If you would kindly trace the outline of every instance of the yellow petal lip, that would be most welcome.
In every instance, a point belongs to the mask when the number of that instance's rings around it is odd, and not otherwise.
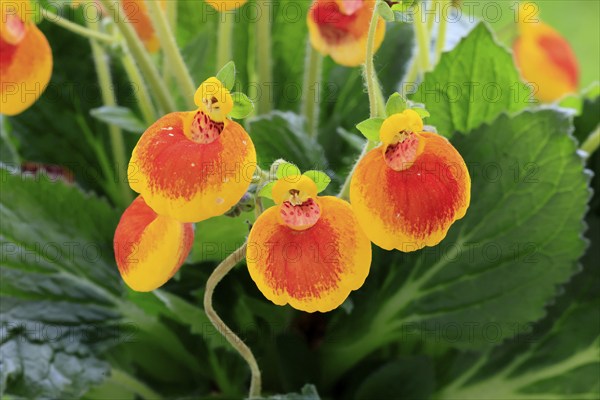
[[[394,142],[397,134],[403,131],[415,133],[422,132],[424,125],[422,120],[418,113],[408,108],[401,113],[394,114],[388,117],[383,123],[380,129],[380,138],[381,142],[387,145]]]
[[[392,169],[387,163],[381,148],[372,149],[358,164],[353,175],[350,187],[350,200],[360,225],[373,243],[386,250],[396,249],[406,252],[418,250],[424,247],[437,245],[445,236],[453,223],[464,216],[470,203],[471,180],[465,162],[457,151],[445,138],[433,133],[421,132],[418,137],[424,142],[424,148],[410,167],[400,171]]]
[[[279,179],[273,186],[272,191],[272,196],[275,203],[279,204],[290,199],[290,191],[298,190],[298,201],[303,202],[310,198],[317,198],[318,190],[316,183],[306,176],[302,175],[291,175]]]
[[[189,224],[183,224],[171,218],[157,215],[144,201],[139,195],[123,214],[115,232],[114,241],[115,258],[122,277],[126,284],[135,291],[144,292],[155,290],[164,284],[175,274],[187,257],[191,249],[194,238],[193,226]]]
[[[182,222],[197,222],[223,214],[236,204],[248,190],[256,167],[256,151],[249,136],[242,126],[232,120],[227,124],[217,140],[207,144],[198,143],[188,139],[183,130],[183,122],[187,113],[170,113],[162,117],[143,134],[133,151],[128,170],[128,177],[131,188],[142,195],[149,206],[159,214],[169,216]]]
[[[321,218],[312,228],[302,231],[295,231],[278,221],[278,207],[272,207],[265,211],[255,222],[248,238],[247,263],[250,275],[264,296],[277,305],[289,304],[296,309],[308,312],[329,312],[343,303],[352,291],[360,288],[368,275],[371,262],[371,243],[359,226],[353,211],[348,203],[335,197],[326,196],[317,198],[323,210]]]
[[[226,120],[228,115],[233,108],[233,100],[229,90],[223,86],[222,82],[215,77],[211,77],[202,83],[197,90],[194,96],[194,102],[200,109],[208,114],[213,121],[218,122],[222,122]]]
[[[26,22],[24,37],[16,45],[12,45],[0,38],[0,113],[11,116],[19,114],[34,104],[44,91],[51,78],[53,62],[51,49],[45,36],[32,22]]]

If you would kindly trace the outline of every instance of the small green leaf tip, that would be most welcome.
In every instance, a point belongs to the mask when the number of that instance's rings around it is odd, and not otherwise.
[[[233,92],[231,94],[234,103],[232,111],[229,114],[230,117],[234,119],[242,119],[246,117],[254,110],[254,106],[252,101],[248,97],[248,96],[241,92]]]
[[[379,14],[384,20],[388,22],[392,22],[395,20],[395,16],[393,11],[391,7],[385,2],[379,2],[377,10]]]
[[[217,73],[216,78],[220,80],[224,87],[231,91],[234,86],[235,82],[236,69],[233,61],[230,61],[222,67],[220,71]]]
[[[272,199],[272,190],[275,183],[275,181],[271,181],[266,184],[258,191],[257,195],[260,197],[264,197],[270,199]]]
[[[287,162],[283,162],[279,164],[276,174],[278,180],[286,177],[291,176],[301,175],[300,169],[295,165]]]
[[[331,178],[325,173],[321,171],[315,170],[310,170],[302,174],[310,179],[316,183],[318,190],[318,194],[325,190],[331,181]]]
[[[386,104],[386,113],[388,117],[394,114],[401,113],[407,109],[407,101],[398,93],[393,93],[389,98]]]
[[[369,140],[375,142],[379,142],[379,134],[381,126],[385,120],[382,118],[372,118],[361,122],[356,125],[357,129]]]

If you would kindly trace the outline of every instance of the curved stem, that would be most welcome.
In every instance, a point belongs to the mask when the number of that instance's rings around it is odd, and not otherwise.
[[[206,285],[206,289],[204,295],[204,308],[208,318],[216,328],[236,350],[249,365],[251,372],[251,383],[249,393],[250,399],[260,396],[261,390],[261,373],[255,358],[252,352],[246,344],[223,322],[214,309],[212,303],[212,299],[214,291],[217,285],[233,268],[239,261],[245,257],[247,247],[247,243],[245,243],[231,254],[217,266],[208,279]]]
[[[174,74],[183,93],[182,94],[189,109],[196,109],[193,99],[196,87],[181,54],[170,26],[165,13],[162,8],[160,2],[155,0],[146,0],[146,4],[147,8],[161,45],[162,50],[169,65]]]
[[[587,159],[600,147],[600,125],[596,130],[589,135],[580,148],[581,150],[587,153]]]
[[[370,117],[373,118],[384,115],[384,100],[375,71],[373,58],[374,56],[374,49],[375,33],[379,17],[377,9],[378,3],[382,0],[377,0],[374,5],[373,10],[373,14],[370,23],[367,42],[365,66],[364,67],[364,77],[368,91],[370,111]],[[347,177],[337,197],[348,200],[351,180],[356,167],[361,159],[378,144],[372,141],[367,140],[361,153]]]
[[[270,0],[263,0],[257,3],[262,7],[261,12],[261,16],[256,23],[257,71],[260,89],[258,94],[257,115],[268,113],[271,109],[272,85],[273,82],[272,75],[271,27],[270,18],[272,17],[269,6]]]
[[[68,20],[46,9],[42,9],[41,12],[42,16],[48,21],[68,30],[74,33],[84,37],[106,43],[113,43],[117,40],[115,37],[90,29],[84,27],[78,24]]]
[[[429,33],[427,29],[427,25],[422,12],[423,3],[414,6],[413,23],[418,46],[418,59],[420,64],[420,68],[422,73],[426,72],[429,68]]]
[[[219,12],[217,52],[217,60],[216,71],[221,68],[227,63],[233,59],[233,48],[232,44],[233,34],[233,28],[234,26],[233,21],[234,15],[231,15],[227,12]]]
[[[306,119],[307,131],[309,136],[313,138],[317,136],[317,132],[319,113],[319,108],[320,98],[316,98],[320,92],[319,84],[321,80],[323,60],[323,56],[313,48],[309,40],[307,38],[305,66],[303,84],[302,108],[301,111]]]
[[[110,0],[99,0],[104,7],[108,10],[113,17],[113,19],[127,43],[132,55],[140,69],[152,91],[162,112],[166,113],[176,111],[176,105],[169,91],[164,82],[161,78],[150,56],[128,20],[124,17],[125,14],[120,4]]]
[[[448,8],[448,0],[439,0],[438,4],[440,21],[438,28],[438,33],[436,43],[436,52],[435,63],[439,62],[441,54],[443,50],[445,45],[447,28],[448,22],[448,15],[444,15],[444,10]]]
[[[152,105],[150,94],[146,85],[137,66],[133,61],[129,48],[126,45],[122,46],[125,55],[122,59],[122,64],[133,86],[134,84],[133,91],[147,126],[149,126],[155,122],[157,115],[153,103]]]
[[[125,147],[122,132],[120,128],[112,124],[108,124],[111,148],[115,163],[114,172],[115,180],[118,184],[121,194],[122,205],[126,205],[133,200],[133,196],[126,179],[121,176],[121,172],[127,171],[128,162],[126,156]],[[113,83],[108,62],[108,56],[101,45],[94,40],[90,40],[93,58],[104,105],[113,107],[117,105],[115,96]],[[93,30],[99,30],[99,22],[91,20],[87,22],[89,27]]]

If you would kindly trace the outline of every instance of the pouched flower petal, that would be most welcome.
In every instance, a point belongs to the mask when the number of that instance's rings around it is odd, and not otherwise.
[[[534,96],[543,102],[552,102],[570,93],[576,92],[579,84],[579,68],[577,59],[569,43],[552,27],[540,21],[525,4],[521,4],[519,11],[519,34],[513,45],[514,55],[516,63],[519,68],[524,79],[534,84]]]
[[[250,275],[264,296],[277,305],[289,304],[297,309],[309,312],[327,312],[341,305],[352,291],[362,286],[369,272],[371,260],[371,247],[369,239],[361,229],[349,204],[335,197],[326,196],[308,200],[293,207],[288,200],[266,210],[255,222],[248,238],[247,263]],[[299,210],[302,215],[290,219],[282,218],[282,212],[289,212],[294,216]],[[313,213],[318,213],[316,221],[306,225],[303,218],[310,218]],[[300,230],[296,224],[304,225]]]
[[[207,4],[208,4],[218,11],[223,12],[234,10],[244,5],[248,0],[205,0]]]
[[[163,285],[176,273],[187,257],[193,244],[194,233],[192,224],[183,224],[169,217],[157,215],[144,201],[139,195],[123,214],[115,232],[114,241],[115,258],[122,278],[131,289],[142,292],[152,291]]]
[[[256,154],[254,146],[249,136],[242,126],[233,121],[215,122],[201,111],[187,113],[181,112],[173,113],[163,116],[144,133],[133,151],[128,170],[128,177],[131,188],[142,195],[150,207],[159,214],[170,216],[182,222],[196,222],[224,214],[240,200],[249,188],[256,166]]]
[[[358,164],[353,175],[350,188],[350,200],[359,222],[371,241],[384,249],[396,249],[407,252],[438,244],[446,235],[453,222],[463,217],[470,203],[470,178],[465,162],[457,151],[445,138],[433,133],[406,131],[407,126],[413,123],[412,110],[406,110],[402,119],[393,114],[383,123],[380,133],[383,144],[369,152]],[[395,126],[395,138],[390,138],[390,131]],[[400,120],[402,124],[394,125]]]
[[[129,21],[133,26],[138,36],[142,41],[149,52],[155,52],[159,50],[160,46],[159,40],[155,32],[144,0],[122,0],[122,7]],[[160,0],[160,5],[164,10],[166,7],[166,0]]]
[[[376,2],[371,0],[315,0],[308,14],[307,19],[310,40],[313,47],[323,55],[330,55],[337,64],[353,67],[364,63],[365,59],[369,25]],[[375,51],[380,47],[385,35],[385,22],[379,17],[375,34]]]
[[[0,33],[0,113],[8,115],[16,115],[30,107],[41,95],[47,86],[51,77],[53,61],[50,47],[46,38],[33,22],[27,19],[27,15],[33,12],[26,1],[17,1],[15,2],[2,2],[1,8]]]

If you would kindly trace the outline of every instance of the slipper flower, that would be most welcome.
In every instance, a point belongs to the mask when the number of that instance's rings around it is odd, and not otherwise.
[[[194,237],[193,225],[181,223],[169,217],[157,215],[145,202],[142,196],[138,196],[124,212],[116,229],[114,237],[114,249],[117,265],[122,278],[131,289],[142,292],[152,291],[163,285],[176,273],[187,257],[192,246]]]
[[[330,55],[337,64],[353,67],[364,63],[366,54],[368,31],[376,0],[315,0],[308,14],[307,19],[311,44],[317,51],[324,55]],[[385,21],[379,17],[375,34],[375,51],[380,47],[385,35]]]
[[[569,43],[553,28],[538,19],[536,15],[532,15],[533,4],[522,3],[519,8],[519,19],[518,26],[519,34],[513,45],[515,60],[523,78],[535,85],[535,97],[543,102],[552,102],[570,93],[576,92],[579,84],[579,68],[577,59]]]
[[[369,272],[371,260],[371,242],[360,228],[351,207],[346,201],[330,196],[319,197],[317,185],[307,175],[291,175],[278,180],[272,187],[272,197],[276,205],[266,210],[255,222],[248,237],[247,264],[251,276],[264,296],[277,305],[289,304],[297,309],[309,312],[327,312],[341,305],[351,292],[362,286]]]
[[[128,170],[128,177],[131,188],[142,195],[149,206],[158,214],[169,216],[182,222],[197,222],[223,214],[236,204],[248,190],[256,167],[256,154],[254,146],[248,134],[241,125],[227,118],[233,107],[233,99],[229,92],[217,78],[210,78],[200,85],[195,95],[195,103],[199,108],[192,112],[176,112],[165,115],[147,129],[141,137],[133,151]]]
[[[438,244],[445,236],[452,223],[464,216],[469,205],[471,181],[465,162],[453,146],[443,137],[433,133],[423,132],[423,123],[420,116],[411,109],[389,116],[381,126],[379,135],[382,145],[372,150],[358,163],[352,178],[350,189],[350,201],[362,228],[373,243],[387,250],[396,249],[407,252]]]
[[[208,5],[212,6],[216,10],[220,12],[225,12],[234,10],[244,5],[248,0],[205,0]]]
[[[2,1],[0,7],[0,113],[8,115],[16,115],[30,107],[41,95],[47,86],[51,77],[53,62],[51,49],[45,36],[29,18],[33,13],[30,3],[26,1]]]

